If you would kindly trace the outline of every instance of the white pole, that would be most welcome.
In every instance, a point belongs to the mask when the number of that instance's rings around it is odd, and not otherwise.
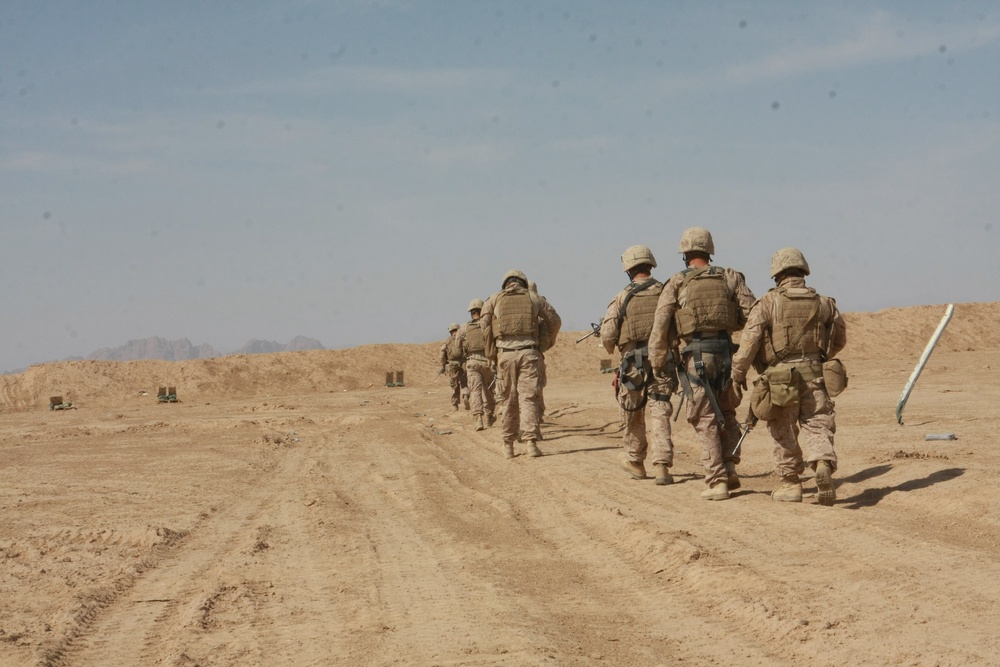
[[[954,309],[954,304],[949,304],[947,308],[946,312],[925,348],[917,365],[911,375],[904,389],[901,397],[897,405],[896,412],[897,422],[902,426],[902,413],[909,396],[915,383],[927,362],[932,352],[944,330],[951,319]]]

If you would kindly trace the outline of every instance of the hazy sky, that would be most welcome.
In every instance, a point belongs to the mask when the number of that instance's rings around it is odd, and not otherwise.
[[[658,257],[661,280],[682,268],[676,247],[684,227],[705,226],[715,234],[716,263],[743,270],[754,293],[767,291],[770,255],[781,246],[800,246],[813,268],[811,283],[848,311],[1000,299],[1000,4],[994,1],[803,2],[389,1],[276,2],[4,0],[0,26],[0,371],[72,356],[154,335],[234,350],[253,337],[284,342],[300,334],[334,348],[373,342],[424,342],[446,337],[448,322],[465,320],[468,301],[497,291],[503,272],[516,267],[533,277],[573,331],[597,319],[625,281],[618,258],[629,244],[647,243]]]

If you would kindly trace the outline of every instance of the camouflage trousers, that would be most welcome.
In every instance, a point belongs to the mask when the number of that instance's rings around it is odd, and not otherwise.
[[[823,379],[821,377],[810,381],[800,380],[799,385],[800,400],[798,404],[779,409],[779,413],[767,423],[768,431],[775,443],[774,455],[777,472],[782,476],[803,473],[806,464],[813,464],[821,459],[829,461],[833,470],[837,470],[837,458],[834,448],[834,435],[836,431],[834,401],[828,396]],[[800,439],[805,448],[805,455],[799,443]]]
[[[725,465],[727,461],[739,464],[740,459],[738,455],[733,453],[741,432],[736,416],[736,409],[731,392],[714,392],[722,414],[725,427],[721,429],[705,388],[692,382],[686,410],[686,419],[693,426],[701,446],[701,461],[705,470],[705,483],[710,486],[726,480],[727,476]],[[722,358],[718,355],[703,353],[706,376],[710,378],[716,373],[722,362]],[[698,377],[692,355],[685,355],[684,367],[690,377]]]
[[[471,358],[467,361],[466,370],[472,416],[494,415],[495,409],[495,400],[493,390],[490,386],[494,379],[494,374],[491,366],[488,361]]]
[[[618,383],[618,399],[625,429],[623,441],[629,460],[642,463],[646,460],[650,442],[652,446],[652,464],[665,464],[671,468],[673,464],[673,448],[670,419],[673,412],[670,395],[674,387],[672,382],[660,382],[653,380],[649,387],[649,400],[644,408],[636,410],[628,410],[624,407],[638,405],[642,399],[642,390],[630,390],[622,383]],[[652,396],[667,397],[662,401]],[[647,409],[649,413],[648,422],[646,415]]]
[[[505,350],[501,349],[498,353],[499,357],[498,370],[498,383],[505,406],[501,424],[503,442],[541,440],[540,421],[541,408],[540,403],[540,376],[542,361],[541,353],[536,349]]]
[[[457,362],[449,362],[446,366],[446,371],[452,391],[451,402],[452,406],[457,408],[465,397],[467,398],[469,393],[468,388],[467,376],[465,368]]]

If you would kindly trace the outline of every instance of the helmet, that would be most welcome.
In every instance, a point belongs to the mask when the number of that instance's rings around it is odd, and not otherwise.
[[[453,332],[458,330],[460,329],[460,325],[456,323],[451,323],[448,328],[449,332]]]
[[[682,234],[679,249],[679,253],[696,252],[701,252],[710,255],[714,255],[715,253],[713,240],[711,234],[707,229],[699,227],[693,227],[685,230]]]
[[[501,288],[505,287],[511,279],[519,279],[524,287],[527,287],[528,281],[524,273],[520,270],[512,269],[505,274],[503,278]]]
[[[480,299],[473,299],[469,304],[468,311],[481,310],[484,305],[484,301]]]
[[[642,264],[647,264],[655,268],[657,265],[651,250],[646,245],[635,245],[626,249],[621,257],[623,267],[623,271],[628,272],[635,267]]]
[[[806,276],[810,274],[809,266],[801,251],[797,248],[790,247],[777,250],[772,257],[770,275],[773,278],[782,272],[788,269],[799,269],[803,271]]]

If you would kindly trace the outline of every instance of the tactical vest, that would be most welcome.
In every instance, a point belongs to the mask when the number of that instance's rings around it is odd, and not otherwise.
[[[485,341],[481,327],[480,320],[472,320],[466,324],[464,338],[465,342],[464,346],[467,354],[485,355]]]
[[[814,289],[805,287],[781,287],[771,290],[776,292],[773,323],[769,335],[765,335],[765,360],[769,365],[775,361],[793,356],[825,354],[828,344],[828,332],[822,317],[822,298]]]
[[[721,331],[730,332],[739,328],[738,307],[733,299],[725,278],[724,269],[720,267],[708,266],[700,268],[691,268],[684,271],[682,283],[678,295],[679,308],[675,312],[675,324],[679,335],[685,339],[695,333],[713,333]]]
[[[497,294],[494,300],[494,314],[492,322],[492,330],[494,337],[500,339],[517,336],[531,337],[537,342],[539,338],[538,305],[526,288],[516,287],[511,289],[505,289]]]
[[[460,363],[464,361],[464,357],[462,353],[459,337],[456,335],[449,339],[446,345],[446,351],[448,362],[458,362]]]
[[[628,343],[648,341],[653,325],[654,315],[663,284],[653,280],[653,285],[627,295],[622,311],[619,315],[620,323],[619,327],[618,346],[622,347]],[[629,289],[635,289],[637,285],[632,285]]]

